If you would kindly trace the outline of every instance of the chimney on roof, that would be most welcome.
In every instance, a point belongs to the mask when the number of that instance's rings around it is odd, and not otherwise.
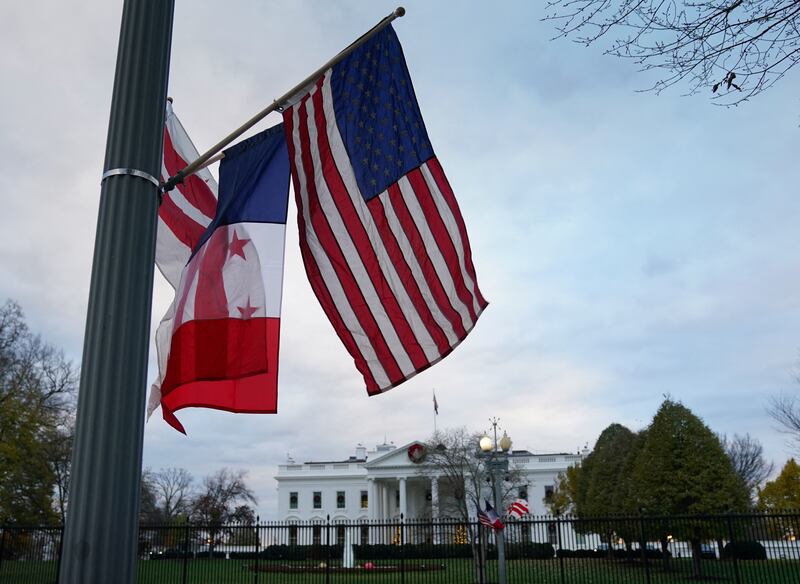
[[[360,460],[365,460],[366,458],[366,447],[359,443],[356,448],[356,452],[355,457]]]

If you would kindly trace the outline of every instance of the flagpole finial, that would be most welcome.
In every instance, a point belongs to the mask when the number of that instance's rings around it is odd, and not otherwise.
[[[406,11],[404,7],[400,6],[395,9],[394,13],[396,17],[402,17],[405,15]]]

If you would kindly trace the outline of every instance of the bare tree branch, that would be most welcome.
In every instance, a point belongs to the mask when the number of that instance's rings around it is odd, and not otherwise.
[[[596,43],[610,35],[615,35],[605,53],[632,60],[646,70],[661,69],[665,75],[647,90],[659,92],[678,83],[687,82],[689,95],[709,87],[720,105],[736,105],[770,88],[800,61],[800,0],[682,0],[548,0],[545,19],[555,22],[560,37],[571,37],[580,44],[588,45]]]

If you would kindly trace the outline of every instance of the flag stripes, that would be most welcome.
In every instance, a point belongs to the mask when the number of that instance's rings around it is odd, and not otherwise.
[[[519,498],[509,505],[508,514],[515,517],[520,518],[529,513],[529,509],[528,502],[524,499]]]
[[[301,250],[307,274],[323,309],[363,375],[369,394],[385,391],[425,369],[449,353],[471,330],[487,303],[479,291],[462,218],[438,161],[433,156],[369,201],[365,201],[337,123],[329,69],[301,100],[283,112],[297,202]]]

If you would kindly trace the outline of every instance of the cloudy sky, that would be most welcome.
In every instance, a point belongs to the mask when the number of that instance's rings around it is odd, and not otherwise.
[[[264,517],[276,513],[274,470],[289,452],[298,460],[346,458],[358,442],[371,446],[386,439],[400,444],[429,435],[433,425],[431,390],[435,387],[440,407],[439,425],[486,429],[489,415],[498,416],[519,447],[537,451],[571,451],[594,441],[604,426],[616,421],[637,429],[646,425],[666,393],[682,401],[719,433],[750,432],[764,443],[769,456],[781,465],[790,452],[763,409],[770,396],[800,389],[794,379],[800,354],[800,254],[798,249],[800,118],[796,71],[754,102],[730,110],[714,106],[705,95],[683,97],[681,87],[658,96],[637,91],[653,80],[630,64],[566,41],[550,41],[555,31],[534,2],[436,4],[409,0],[407,16],[396,23],[431,140],[456,193],[468,227],[480,286],[491,304],[468,339],[443,362],[387,394],[371,398],[311,292],[302,268],[292,204],[288,227],[278,416],[256,416],[192,409],[179,413],[189,436],[180,435],[155,416],[145,427],[144,461],[150,467],[184,466],[198,478],[222,466],[247,469]],[[102,168],[122,2],[44,0],[4,6],[0,59],[0,190],[6,207],[0,215],[0,296],[20,301],[33,328],[80,361]],[[387,2],[177,1],[169,91],[184,125],[201,151],[307,75],[396,6]],[[157,273],[153,304],[154,325],[170,302],[170,289]],[[255,129],[279,123],[276,115]]]

